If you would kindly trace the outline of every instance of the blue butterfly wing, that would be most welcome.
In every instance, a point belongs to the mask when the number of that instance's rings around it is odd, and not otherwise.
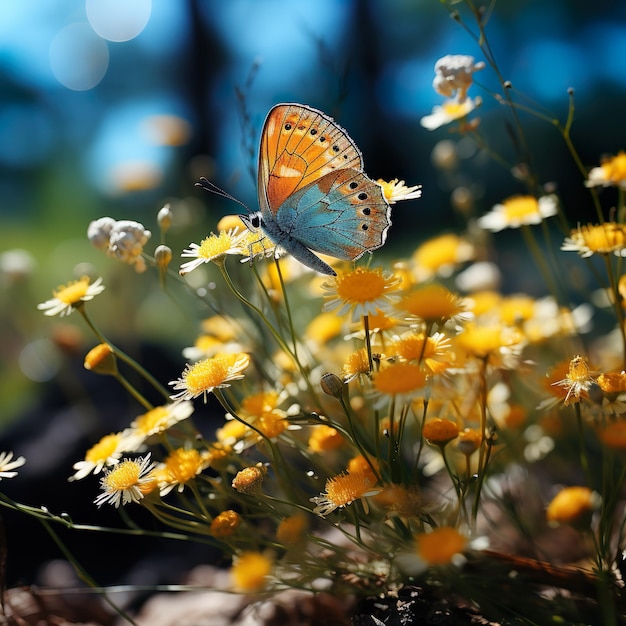
[[[391,222],[390,217],[391,209],[384,196],[381,186],[369,178],[361,171],[353,169],[341,169],[327,174],[288,197],[278,209],[275,216],[276,234],[282,233],[281,241],[275,241],[289,251],[289,243],[294,240],[311,250],[345,260],[356,260],[366,252],[371,252],[384,244]]]

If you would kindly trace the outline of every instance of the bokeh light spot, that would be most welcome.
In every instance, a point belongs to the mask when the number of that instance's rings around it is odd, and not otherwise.
[[[77,91],[83,91],[91,89],[100,83],[107,71],[109,62],[109,54],[106,42],[95,34],[87,23],[73,23],[62,29],[54,38],[51,43],[49,53],[50,66],[55,77],[61,84],[70,89]]]
[[[152,0],[86,0],[86,11],[89,22],[94,31],[102,38],[114,42],[123,42],[128,41],[136,37],[142,32],[149,20],[152,8]]]

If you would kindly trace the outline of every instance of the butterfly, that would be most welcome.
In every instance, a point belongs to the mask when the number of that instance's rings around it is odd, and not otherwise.
[[[322,274],[337,275],[315,252],[345,260],[354,260],[384,245],[391,222],[390,217],[391,210],[380,185],[365,175],[361,152],[345,130],[323,112],[302,104],[286,103],[275,105],[268,114],[261,135],[258,170],[258,199],[260,211],[239,216],[249,230],[262,233],[304,265]]]

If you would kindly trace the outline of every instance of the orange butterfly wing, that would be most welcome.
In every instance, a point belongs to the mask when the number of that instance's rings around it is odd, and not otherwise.
[[[262,133],[259,156],[258,183],[259,204],[262,211],[269,211],[274,214],[285,200],[295,192],[334,170],[349,168],[363,171],[362,157],[360,151],[344,130],[322,112],[307,106],[296,104],[279,104],[271,109],[265,121]]]

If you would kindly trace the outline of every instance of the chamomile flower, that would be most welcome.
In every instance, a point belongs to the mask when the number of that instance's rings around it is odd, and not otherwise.
[[[403,311],[412,317],[422,319],[427,325],[436,324],[440,326],[450,320],[459,323],[465,321],[471,317],[466,310],[466,303],[459,297],[443,286],[435,284],[429,284],[417,288],[401,298],[396,305],[397,311]]]
[[[452,98],[447,100],[441,105],[435,105],[431,113],[421,118],[420,124],[428,130],[433,130],[457,120],[467,117],[475,108],[481,104],[481,98],[467,98],[460,102],[456,99]]]
[[[396,563],[401,570],[410,575],[417,575],[425,571],[432,566],[459,565],[466,561],[462,555],[469,547],[483,547],[476,540],[471,543],[468,537],[452,527],[442,526],[427,532],[419,533],[414,536],[415,547],[413,552],[401,552],[396,558]]]
[[[17,476],[18,472],[14,471],[16,469],[24,465],[26,460],[22,455],[13,461],[13,451],[0,453],[0,480]]]
[[[336,311],[338,315],[343,315],[351,311],[353,321],[359,320],[362,316],[374,314],[389,307],[397,298],[393,293],[399,281],[397,277],[392,273],[384,271],[380,268],[371,269],[359,267],[352,271],[338,274],[331,282],[324,282],[321,287],[327,292],[324,296],[326,301],[323,307],[324,311]]]
[[[267,584],[273,567],[273,560],[260,552],[248,551],[239,554],[234,560],[231,570],[231,575],[234,589],[239,592],[246,593],[253,593],[261,591]]]
[[[581,401],[581,397],[588,392],[591,386],[595,384],[595,378],[589,364],[589,360],[585,357],[577,354],[570,362],[567,374],[565,378],[552,383],[553,385],[563,387],[567,392],[563,401],[565,407],[571,402],[577,403]]]
[[[136,439],[138,444],[152,435],[164,432],[172,426],[186,419],[193,413],[194,409],[193,403],[189,401],[180,401],[156,407],[136,417],[131,423],[129,431],[131,432],[130,439]]]
[[[616,186],[626,190],[626,152],[622,151],[615,156],[603,159],[600,166],[591,169],[585,184],[587,187],[591,187],[600,185],[605,186]]]
[[[419,280],[423,281],[435,275],[446,277],[450,276],[456,267],[465,262],[471,260],[475,257],[475,248],[473,244],[453,233],[449,233],[430,239],[418,247],[413,254],[413,260],[416,266],[416,273]]]
[[[477,224],[480,228],[494,232],[498,232],[507,228],[518,228],[524,225],[531,225],[538,224],[547,218],[556,215],[558,211],[558,203],[556,195],[550,194],[537,199],[533,196],[513,196],[494,206],[491,211],[477,220]]]
[[[170,397],[176,400],[190,400],[202,396],[207,402],[207,394],[218,388],[228,387],[232,381],[238,380],[244,377],[242,373],[248,366],[250,362],[250,356],[245,353],[235,353],[231,354],[218,354],[213,357],[202,360],[196,363],[187,365],[180,378],[169,383],[178,392]]]
[[[135,460],[125,459],[107,471],[105,475],[101,480],[101,488],[103,492],[93,501],[99,506],[108,502],[118,508],[131,502],[138,503],[142,500],[145,494],[151,492],[156,483],[150,474],[157,464],[151,460],[149,453],[144,457],[140,457]]]
[[[375,494],[379,492],[380,488],[375,487],[375,480],[371,472],[363,472],[351,473],[347,472],[330,478],[326,481],[325,492],[310,499],[315,504],[314,513],[324,517],[339,508],[343,508],[355,501]]]
[[[417,364],[401,361],[388,364],[372,374],[373,384],[373,391],[379,398],[375,406],[380,406],[389,399],[394,399],[399,403],[409,402],[417,397],[422,395],[428,380],[426,373]]]
[[[100,277],[91,283],[88,276],[84,276],[79,279],[71,282],[66,285],[62,285],[53,291],[54,298],[38,305],[37,308],[43,311],[45,315],[50,316],[59,315],[61,316],[68,315],[85,302],[92,300],[95,296],[100,294],[105,288],[102,284],[102,278]]]
[[[117,464],[122,453],[133,448],[128,446],[129,440],[127,431],[112,433],[104,436],[86,452],[84,459],[75,463],[72,468],[77,471],[68,479],[69,481],[80,480],[90,474],[97,474],[101,472],[104,467]]]
[[[384,196],[389,204],[393,204],[399,201],[417,199],[421,198],[422,192],[422,185],[409,186],[411,187],[406,186],[405,181],[395,178],[388,182],[381,179],[377,180],[377,183],[382,187]]]
[[[181,257],[193,259],[184,263],[180,266],[179,273],[182,276],[201,266],[202,264],[212,262],[218,265],[222,264],[227,255],[238,255],[241,251],[240,245],[245,235],[238,233],[233,230],[222,231],[217,235],[212,233],[198,244],[192,243],[181,253]]]
[[[219,539],[223,539],[232,536],[240,525],[241,523],[241,517],[235,510],[225,510],[218,514],[212,521],[210,525],[210,532],[212,536]]]
[[[584,486],[571,486],[561,489],[552,500],[548,506],[546,513],[547,521],[551,524],[569,523],[570,524],[588,523],[592,512],[600,506],[601,502],[601,498],[599,494]]]
[[[424,364],[430,372],[437,373],[444,370],[453,359],[454,356],[451,350],[451,342],[449,338],[442,333],[435,333],[431,336],[425,336],[424,333],[416,333],[412,331],[395,339],[390,351],[405,360]]]
[[[163,497],[175,488],[179,493],[182,492],[186,484],[208,467],[208,460],[200,454],[199,450],[192,448],[177,448],[169,453],[162,465],[158,467],[157,471],[160,495]]]
[[[626,226],[613,222],[605,222],[597,225],[590,224],[573,229],[562,245],[560,250],[569,251],[574,251],[584,258],[590,257],[594,254],[602,254],[606,255],[612,253],[618,256],[626,256]]]

